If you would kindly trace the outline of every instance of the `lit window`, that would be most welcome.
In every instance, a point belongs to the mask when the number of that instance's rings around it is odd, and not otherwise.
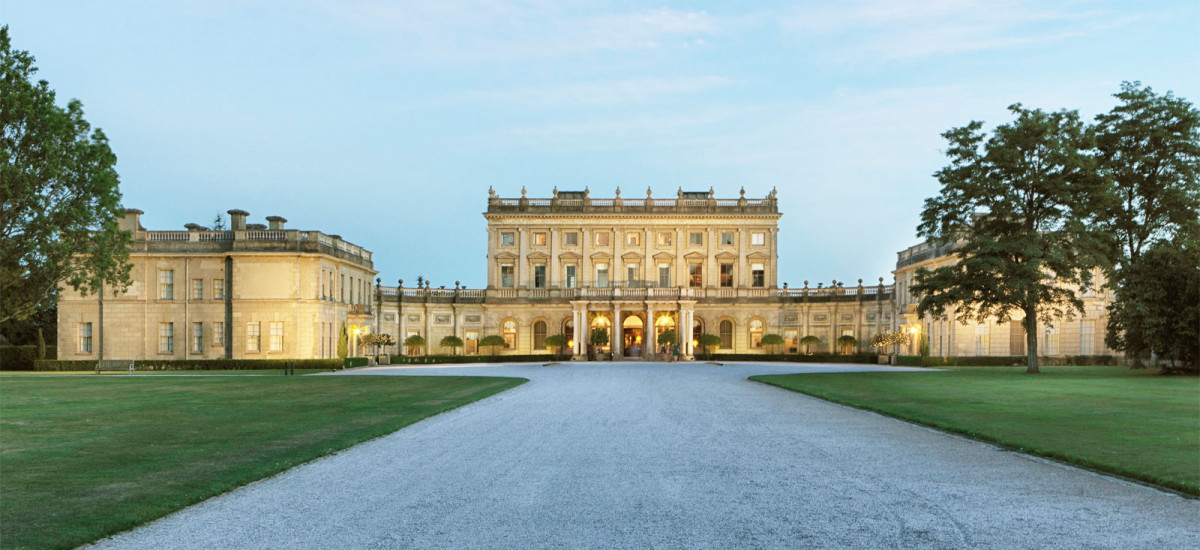
[[[159,270],[159,299],[166,300],[173,300],[173,288],[174,274],[173,270]]]
[[[626,246],[640,246],[640,234],[636,233],[626,233]]]
[[[702,264],[696,263],[688,264],[689,278],[689,287],[703,287]]]
[[[595,235],[595,244],[598,246],[608,246],[610,241],[608,232],[596,232]]]
[[[192,352],[202,352],[203,348],[203,323],[195,322],[192,325]]]
[[[192,282],[191,295],[191,299],[196,300],[203,300],[203,279],[193,279]]]
[[[502,334],[505,342],[504,349],[514,349],[516,346],[517,326],[515,321],[511,320],[508,320],[503,323],[502,330]]]
[[[721,245],[726,246],[730,246],[734,245],[734,233],[721,233]]]
[[[659,246],[671,246],[673,242],[673,237],[672,233],[667,232],[663,232],[658,234],[657,238]]]
[[[761,246],[765,244],[765,233],[751,233],[751,244],[755,246]]]
[[[734,265],[731,263],[720,264],[719,282],[721,287],[729,288],[733,286],[734,279],[733,276],[733,271]]]
[[[693,246],[703,246],[703,233],[699,232],[690,232],[689,235],[689,244]]]
[[[763,334],[763,320],[755,319],[750,321],[749,327],[750,343],[752,348],[757,348],[761,347],[761,341]]]
[[[213,279],[213,299],[225,299],[225,283],[224,279]]]
[[[537,232],[533,234],[533,244],[536,246],[545,246],[547,243],[547,234],[544,232]]]
[[[578,238],[579,234],[576,232],[565,232],[564,235],[564,241],[567,246],[578,246]]]
[[[225,331],[224,322],[212,322],[212,338],[214,345],[224,346],[225,342]]]
[[[751,265],[752,286],[761,288],[765,286],[765,272],[764,265],[759,263]]]
[[[174,349],[173,340],[173,323],[160,323],[160,353],[173,353]]]
[[[270,336],[270,351],[275,352],[283,351],[283,340],[284,336],[283,329],[283,322],[272,322],[269,324]]]
[[[251,322],[247,324],[247,352],[257,352],[261,350],[261,330],[260,323],[256,322]]]
[[[515,243],[515,234],[512,232],[502,232],[501,235],[501,246],[513,246]]]
[[[501,273],[501,288],[514,288],[514,265],[500,265]]]
[[[79,351],[82,353],[92,353],[92,323],[79,323]]]

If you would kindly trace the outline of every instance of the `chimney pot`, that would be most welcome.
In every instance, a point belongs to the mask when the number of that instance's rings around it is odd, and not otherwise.
[[[249,213],[243,210],[237,209],[232,209],[226,212],[230,215],[230,229],[235,231],[240,230],[247,230],[246,221]]]
[[[287,221],[286,219],[280,216],[269,216],[265,219],[269,222],[269,230],[284,230],[284,225]]]

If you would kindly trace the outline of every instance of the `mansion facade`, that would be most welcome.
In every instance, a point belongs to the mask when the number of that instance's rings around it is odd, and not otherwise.
[[[466,354],[493,353],[478,346],[483,336],[500,335],[505,343],[499,354],[551,354],[544,341],[549,335],[565,334],[573,358],[588,358],[588,343],[597,331],[608,337],[593,350],[617,358],[652,358],[665,351],[655,344],[661,334],[673,330],[681,357],[696,355],[701,333],[720,336],[716,354],[764,354],[763,335],[778,334],[785,340],[778,353],[830,352],[839,336],[853,336],[864,351],[873,335],[900,329],[913,336],[898,352],[915,353],[923,336],[937,355],[1008,355],[1017,349],[1009,328],[969,326],[915,317],[915,301],[904,293],[916,268],[952,261],[952,255],[920,245],[901,252],[894,275],[898,285],[858,282],[788,288],[778,282],[778,203],[775,190],[763,198],[716,198],[715,192],[677,192],[671,197],[622,198],[619,187],[614,198],[592,199],[589,191],[557,191],[549,198],[501,198],[490,189],[487,207],[487,286],[481,289],[383,285],[368,251],[325,232],[284,229],[284,218],[268,217],[269,225],[248,224],[246,211],[230,210],[231,228],[215,230],[189,223],[183,231],[146,231],[140,224],[141,211],[130,209],[120,224],[133,235],[133,284],[121,295],[84,296],[68,289],[59,294],[59,359],[334,358],[341,326],[352,336],[372,333],[423,337],[430,347],[420,353],[451,353],[438,345],[446,335],[463,339]],[[1112,296],[1095,295],[1085,298],[1096,318],[1058,324],[1046,354],[1103,353],[1102,311]],[[798,341],[811,334],[821,342],[807,348]],[[400,345],[384,352],[407,353]],[[353,336],[349,353],[359,354]]]

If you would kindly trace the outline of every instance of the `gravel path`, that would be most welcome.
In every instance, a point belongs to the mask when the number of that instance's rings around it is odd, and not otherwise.
[[[1200,502],[975,442],[746,380],[750,374],[877,369],[871,367],[613,363],[366,369],[351,374],[509,375],[530,378],[530,383],[208,501],[96,545],[100,548],[603,548],[1200,548]]]

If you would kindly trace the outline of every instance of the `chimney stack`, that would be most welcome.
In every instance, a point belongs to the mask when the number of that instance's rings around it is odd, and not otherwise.
[[[131,232],[135,232],[145,230],[141,227],[140,220],[140,216],[144,213],[142,210],[131,208],[127,208],[123,217],[118,220],[118,225],[121,230],[126,230]]]
[[[202,231],[206,231],[209,229],[196,223],[189,223],[184,226],[189,232]]]
[[[277,230],[284,230],[284,225],[287,221],[286,219],[280,216],[269,216],[265,219],[269,222],[269,229],[274,231]]]
[[[232,209],[226,212],[230,215],[230,229],[235,231],[246,230],[246,220],[249,214],[248,212],[238,209]]]

